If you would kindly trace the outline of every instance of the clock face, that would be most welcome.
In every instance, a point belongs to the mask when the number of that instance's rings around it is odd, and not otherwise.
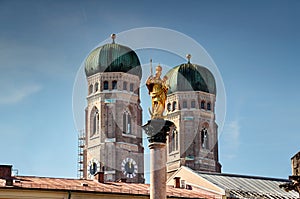
[[[134,178],[136,175],[138,171],[138,167],[136,161],[131,158],[127,158],[123,160],[121,166],[122,171],[124,175],[128,178]]]
[[[93,178],[94,175],[99,171],[100,171],[100,164],[98,160],[94,159],[92,159],[88,164],[88,169],[87,167],[88,171],[88,174],[89,178]]]

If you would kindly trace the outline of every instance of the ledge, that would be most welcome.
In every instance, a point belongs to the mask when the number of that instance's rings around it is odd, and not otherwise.
[[[122,136],[125,137],[136,138],[136,136],[131,134],[126,134],[122,133]]]

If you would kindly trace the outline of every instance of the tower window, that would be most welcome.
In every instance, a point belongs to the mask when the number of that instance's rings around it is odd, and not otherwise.
[[[187,108],[187,101],[183,101],[183,108]]]
[[[201,109],[205,109],[205,101],[201,101]]]
[[[132,132],[131,116],[130,115],[128,112],[125,112],[123,115],[123,133],[127,134],[131,134]]]
[[[207,104],[207,110],[211,110],[211,103],[209,101]]]
[[[127,90],[127,82],[123,82],[123,90]]]
[[[99,112],[97,108],[95,107],[94,107],[91,113],[91,131],[90,136],[92,136],[97,133],[99,132]]]
[[[176,129],[174,132],[174,150],[178,150],[178,132]]]
[[[117,89],[117,81],[115,80],[113,81],[112,82],[112,88],[113,90]]]
[[[92,94],[93,90],[93,86],[92,83],[89,87],[89,94]]]
[[[134,84],[132,83],[130,83],[130,92],[133,92],[134,90]]]
[[[131,134],[131,117],[128,113],[127,118],[127,133],[130,134]]]
[[[109,85],[108,87],[108,81],[104,81],[103,86],[103,90],[108,90]]]
[[[201,131],[201,145],[203,149],[209,149],[208,142],[208,133],[207,128],[203,128]]]
[[[106,119],[106,124],[105,126],[107,138],[115,138],[115,132],[116,122],[114,118],[112,107],[110,107],[106,105],[105,107],[106,111],[106,116],[105,121]]]
[[[175,101],[174,100],[172,107],[172,111],[176,110],[177,106],[177,102]]]
[[[96,93],[99,89],[99,86],[98,81],[95,85],[95,91]]]
[[[191,103],[191,108],[195,108],[196,107],[195,102],[195,100],[192,100]]]
[[[169,153],[174,152],[172,151],[177,151],[178,149],[178,133],[176,129],[175,128],[169,136]]]
[[[167,111],[171,111],[171,103],[168,103],[167,106]]]

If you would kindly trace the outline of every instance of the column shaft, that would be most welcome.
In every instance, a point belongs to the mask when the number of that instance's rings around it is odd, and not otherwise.
[[[166,144],[164,143],[154,142],[149,144],[150,152],[150,199],[166,199]]]

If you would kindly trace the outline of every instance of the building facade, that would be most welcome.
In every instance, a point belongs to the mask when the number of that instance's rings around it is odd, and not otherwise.
[[[144,182],[144,157],[142,141],[142,109],[140,105],[140,94],[139,90],[142,73],[141,65],[137,54],[128,47],[114,43],[115,35],[111,44],[106,44],[95,49],[90,53],[85,62],[85,69],[88,85],[88,89],[86,113],[86,126],[85,131],[82,162],[83,178],[91,179],[98,170],[105,172],[105,181],[114,181],[125,178],[130,182]],[[176,127],[172,129],[168,137],[167,148],[167,170],[169,176],[182,166],[187,166],[197,171],[221,172],[221,165],[218,159],[218,127],[215,121],[216,83],[213,75],[207,68],[190,62],[191,55],[188,55],[188,62],[175,67],[166,74],[169,90],[166,105],[166,118],[174,123]]]
[[[79,179],[59,178],[49,177],[27,176],[15,176],[11,175],[12,165],[0,165],[0,198],[3,199],[74,199],[118,199],[122,198],[123,199],[149,199],[150,191],[150,184],[117,182],[104,182],[102,178],[97,176],[104,174],[101,172],[95,176],[96,178],[92,180],[90,179]],[[185,189],[168,186],[167,189],[167,198],[178,199],[193,199],[197,198],[206,199],[213,199],[217,196],[202,190],[195,187],[191,189]]]
[[[280,198],[289,199],[298,199],[298,194],[296,191],[292,191],[288,192],[280,188],[281,183],[290,183],[291,181],[284,179],[273,178],[258,176],[251,176],[232,174],[226,174],[206,172],[196,171],[184,166],[183,166],[175,172],[167,181],[167,185],[174,185],[175,180],[175,186],[183,188],[189,187],[202,189],[204,191],[208,194],[214,194],[215,198],[226,199],[276,199]]]

